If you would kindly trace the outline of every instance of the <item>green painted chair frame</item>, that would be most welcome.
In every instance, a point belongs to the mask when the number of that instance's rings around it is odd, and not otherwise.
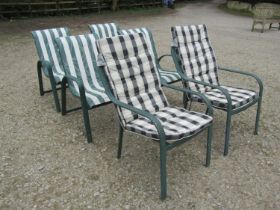
[[[92,143],[93,142],[91,129],[89,115],[89,110],[102,106],[112,103],[109,101],[103,102],[96,105],[90,105],[87,101],[86,94],[86,90],[83,82],[80,78],[76,78],[71,75],[64,68],[65,74],[65,75],[61,83],[61,113],[62,115],[66,115],[68,113],[82,109],[83,115],[84,124],[85,128],[87,141],[88,143]],[[67,86],[75,98],[79,98],[81,103],[81,106],[67,110],[67,103],[66,96]],[[61,57],[61,49],[63,49],[62,45],[56,40],[58,48],[59,48],[59,54]],[[76,91],[71,84],[73,84],[76,83],[78,87],[79,93],[79,95],[77,95]],[[96,72],[95,68],[96,62],[94,59],[93,63],[95,74]],[[93,35],[97,40],[97,35],[93,33]]]
[[[46,93],[48,93],[52,92],[54,99],[56,110],[57,112],[61,112],[61,109],[57,91],[61,89],[61,87],[56,87],[62,84],[60,83],[62,82],[56,82],[53,74],[51,62],[43,60],[45,61],[38,60],[37,63],[37,73],[39,85],[40,96],[42,96]],[[44,90],[42,72],[44,68],[47,73],[48,71],[48,75],[44,74],[49,78],[51,86],[51,89],[49,90]]]
[[[61,83],[61,111],[62,115],[65,115],[70,112],[76,111],[80,109],[82,109],[83,115],[84,124],[85,128],[87,141],[88,143],[92,143],[93,142],[92,138],[92,134],[91,129],[89,115],[88,111],[95,108],[106,105],[112,103],[110,102],[106,102],[92,107],[88,105],[85,94],[85,90],[83,82],[81,80],[70,75],[65,75]],[[76,96],[73,94],[75,97],[79,98],[81,103],[81,107],[79,107],[67,110],[66,107],[66,93],[68,81],[72,81],[72,82],[77,84],[79,89],[80,96]]]
[[[55,79],[53,72],[53,67],[50,61],[44,60],[40,60],[40,58],[37,62],[37,74],[39,86],[39,90],[40,96],[42,96],[46,93],[48,93],[52,92],[53,94],[55,105],[56,110],[57,112],[61,112],[61,109],[58,95],[57,91],[61,89],[61,81],[57,82]],[[43,72],[45,76],[49,78],[51,86],[51,89],[49,90],[44,90],[43,77]],[[69,34],[70,36],[70,30],[66,27],[64,28],[68,36]],[[35,41],[37,52],[38,50],[38,45],[36,42],[38,41]],[[35,40],[37,39],[32,32],[32,35],[34,39]]]
[[[229,148],[230,142],[231,120],[232,116],[241,112],[245,110],[255,104],[258,103],[255,123],[254,135],[258,135],[259,121],[260,117],[261,107],[263,92],[263,84],[260,78],[254,74],[238,70],[221,67],[218,67],[218,69],[224,71],[232,73],[235,73],[251,77],[255,79],[258,84],[259,88],[258,96],[253,100],[245,105],[235,109],[232,109],[232,101],[230,96],[227,90],[219,86],[192,79],[193,78],[188,78],[184,73],[184,72],[179,63],[180,58],[176,55],[176,48],[177,47],[173,46],[171,48],[171,52],[176,68],[182,79],[184,83],[191,82],[211,87],[212,88],[219,89],[225,96],[227,100],[228,101],[226,110],[227,114],[226,124],[225,137],[224,152],[224,156],[228,155]],[[187,93],[186,95],[185,93],[183,102],[185,107],[187,106],[188,99],[187,98]]]
[[[111,90],[108,79],[104,72],[104,67],[98,67],[97,70],[100,76],[103,85],[108,96],[112,103],[118,106],[129,110],[133,112],[150,120],[155,126],[158,132],[160,141],[159,140],[160,148],[160,178],[161,192],[160,197],[163,201],[167,195],[167,184],[166,161],[167,150],[168,151],[186,142],[199,134],[207,128],[208,129],[207,140],[206,165],[205,163],[206,168],[210,165],[211,155],[212,131],[212,122],[207,126],[199,132],[184,139],[171,144],[166,141],[165,133],[163,128],[159,120],[155,116],[148,112],[137,108],[122,102],[116,99]],[[209,100],[202,94],[198,92],[192,91],[187,89],[183,89],[169,84],[161,84],[164,86],[183,93],[195,94],[202,98],[205,103],[207,107],[206,113],[210,116],[214,115],[213,114],[213,109],[211,104]],[[120,159],[121,157],[123,141],[123,134],[125,130],[122,125],[120,119],[119,122],[118,147],[117,158]]]

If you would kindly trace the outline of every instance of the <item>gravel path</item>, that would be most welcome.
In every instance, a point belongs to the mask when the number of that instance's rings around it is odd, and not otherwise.
[[[10,22],[0,22],[0,60],[1,66],[0,99],[0,209],[216,209],[280,209],[280,167],[279,154],[280,114],[278,108],[280,101],[279,93],[280,89],[280,39],[278,31],[273,30],[262,33],[249,31],[252,23],[251,18],[232,15],[217,9],[218,2],[214,3],[190,3],[174,11],[164,10],[159,14],[141,15],[111,14],[29,19]],[[115,21],[124,28],[146,26],[152,30],[158,47],[159,54],[169,52],[170,36],[170,26],[203,23],[207,24],[210,37],[220,64],[247,70],[259,75],[264,81],[265,89],[259,136],[252,135],[256,110],[255,107],[233,117],[232,144],[228,158],[222,156],[225,120],[225,113],[216,110],[215,117],[212,164],[210,168],[203,167],[205,149],[205,133],[197,137],[192,141],[170,152],[168,156],[168,199],[163,203],[159,198],[159,146],[143,138],[127,133],[124,138],[123,156],[121,160],[116,159],[117,146],[116,142],[117,132],[114,110],[112,104],[90,111],[91,125],[95,144],[86,144],[85,139],[82,115],[80,111],[63,117],[54,111],[53,99],[51,95],[39,97],[35,65],[37,57],[30,33],[34,29],[67,25],[76,34],[88,32],[87,23]],[[254,81],[233,75],[220,74],[222,83],[255,88]],[[165,90],[171,103],[181,105],[181,95]],[[69,104],[75,106],[80,102],[69,94]],[[171,61],[165,61],[165,65],[172,67]],[[194,109],[203,110],[200,105],[195,105]]]

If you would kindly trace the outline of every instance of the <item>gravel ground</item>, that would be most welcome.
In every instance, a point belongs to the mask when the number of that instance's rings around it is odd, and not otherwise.
[[[271,30],[264,33],[250,32],[252,18],[230,15],[216,8],[219,2],[187,4],[173,11],[165,10],[155,14],[136,15],[120,13],[111,14],[28,19],[9,22],[0,22],[0,61],[1,65],[0,104],[0,209],[216,209],[280,209],[280,178],[279,143],[280,115],[277,107],[280,103],[279,91],[280,69],[279,57],[280,53],[280,39],[278,30]],[[225,112],[215,111],[213,154],[211,167],[205,169],[204,164],[206,134],[201,134],[192,141],[170,152],[168,156],[168,198],[163,203],[159,198],[159,149],[158,145],[143,138],[129,133],[125,133],[123,156],[119,161],[116,157],[117,143],[116,145],[117,128],[113,106],[109,105],[90,111],[91,125],[95,144],[86,144],[81,110],[63,117],[54,111],[53,99],[51,95],[39,96],[35,67],[37,56],[30,32],[35,29],[62,26],[69,26],[73,34],[88,33],[87,23],[108,22],[116,22],[125,28],[141,26],[149,27],[153,32],[158,48],[159,54],[169,52],[170,36],[170,26],[203,23],[207,24],[209,32],[219,63],[225,66],[244,69],[257,74],[263,79],[265,87],[259,136],[253,136],[256,107],[251,108],[233,117],[232,140],[229,156],[222,156],[225,120]],[[220,73],[221,83],[256,88],[252,80],[236,76]],[[182,97],[177,93],[165,90],[170,102],[180,106]],[[79,105],[79,101],[69,94],[69,102],[71,106]],[[193,105],[194,110],[204,110],[200,105]],[[166,60],[164,65],[172,67],[171,61]]]

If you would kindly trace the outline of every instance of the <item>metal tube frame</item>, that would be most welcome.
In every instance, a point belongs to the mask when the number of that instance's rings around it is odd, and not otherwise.
[[[232,107],[232,101],[230,96],[227,90],[219,86],[192,79],[187,77],[179,64],[179,59],[176,53],[176,47],[172,45],[171,50],[171,54],[177,70],[181,77],[183,81],[187,82],[191,82],[211,87],[217,89],[219,89],[225,96],[227,100],[227,105],[226,109],[221,109],[227,112],[226,127],[225,134],[224,155],[224,156],[228,155],[228,153],[230,142],[231,121],[232,115],[236,114],[244,110],[245,110],[251,106],[256,103],[258,103],[257,110],[255,125],[254,134],[256,135],[258,134],[259,122],[261,107],[263,91],[263,84],[260,78],[257,76],[251,73],[245,72],[238,70],[221,67],[218,67],[218,69],[229,72],[234,73],[243,74],[241,75],[249,76],[255,79],[257,82],[259,86],[259,93],[257,97],[251,102],[243,106],[233,110]]]
[[[202,132],[205,128],[199,132],[175,143],[171,144],[166,142],[166,138],[164,130],[159,120],[155,116],[148,112],[134,107],[130,105],[124,103],[116,99],[112,92],[110,87],[109,82],[105,74],[103,69],[97,68],[102,82],[106,92],[109,98],[115,105],[129,110],[148,119],[153,123],[157,130],[159,136],[160,156],[160,180],[161,190],[160,197],[163,201],[167,196],[167,180],[166,163],[166,159],[167,151],[186,142],[188,140]],[[161,84],[164,86],[172,89],[178,91],[185,93],[190,93],[199,95],[205,102],[209,115],[212,116],[213,110],[210,102],[203,94],[186,89],[182,89],[178,87],[173,86],[169,84]],[[206,158],[206,166],[210,166],[211,154],[212,130],[212,121],[206,128],[208,127],[207,149]],[[123,139],[123,133],[125,130],[125,128],[120,121],[119,129],[118,146],[118,152],[117,157],[120,158],[122,149]]]

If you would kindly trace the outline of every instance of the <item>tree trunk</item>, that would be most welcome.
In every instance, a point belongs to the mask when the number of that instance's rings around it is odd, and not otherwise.
[[[117,8],[119,0],[112,0],[112,10],[115,11],[117,10]]]

